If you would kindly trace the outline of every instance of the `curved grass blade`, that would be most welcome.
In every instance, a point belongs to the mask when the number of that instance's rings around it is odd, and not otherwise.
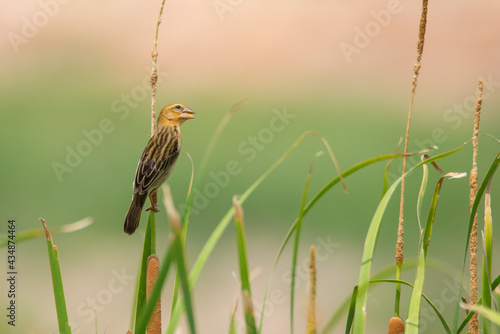
[[[377,208],[370,224],[365,242],[359,277],[358,288],[358,294],[356,302],[356,308],[353,325],[353,333],[364,333],[364,330],[366,318],[366,304],[368,288],[368,284],[370,276],[371,265],[383,215],[390,199],[396,188],[402,180],[405,177],[414,170],[425,164],[447,157],[461,150],[466,145],[464,144],[459,147],[451,151],[437,155],[419,163],[410,169],[393,183],[382,198]]]
[[[174,255],[176,259],[178,278],[179,276],[179,281],[182,287],[183,297],[185,307],[189,326],[191,334],[195,334],[196,332],[193,307],[189,283],[188,280],[188,276],[185,253],[183,245],[181,241],[182,235],[179,219],[177,227],[175,224],[172,228],[175,236],[173,246]]]
[[[236,298],[236,301],[234,309],[231,314],[229,329],[229,334],[237,334],[236,323],[235,319],[235,315],[237,310],[238,301]]]
[[[209,256],[212,252],[223,233],[229,224],[234,214],[234,209],[232,206],[218,224],[205,244],[193,266],[189,276],[189,281],[191,288],[194,286]],[[238,202],[241,206],[244,202],[252,193],[267,177],[272,172],[291,154],[304,139],[307,135],[316,134],[310,131],[302,134],[292,146],[267,170],[241,195],[238,200]],[[177,303],[174,308],[167,331],[167,333],[173,334],[184,309],[182,303]]]
[[[85,228],[89,226],[93,223],[93,218],[87,217],[83,219],[76,222],[60,226],[52,227],[52,235],[59,233],[70,233],[78,231]],[[24,231],[16,232],[16,243],[17,243],[39,237],[46,235],[45,234],[44,228],[37,228]],[[9,238],[5,237],[6,238],[0,238],[0,248],[7,247]]]
[[[284,239],[279,249],[274,262],[269,280],[266,289],[264,297],[259,326],[259,334],[262,330],[264,315],[265,305],[267,301],[267,297],[273,277],[273,273],[286,245],[287,244],[297,225],[297,220],[295,220]],[[393,158],[403,157],[402,155],[396,154],[389,154],[368,159],[353,166],[342,173],[342,177],[345,178],[350,175],[363,168],[377,162]],[[340,182],[341,177],[337,176],[330,181],[318,191],[315,195],[307,204],[302,211],[304,217],[307,213],[321,197],[327,193],[331,188]]]
[[[40,217],[40,221],[42,222],[46,237],[49,260],[51,272],[53,287],[56,310],[58,321],[59,332],[62,334],[71,334],[71,329],[69,325],[64,292],[62,278],[59,261],[57,247],[53,244],[52,237],[44,219]]]
[[[348,311],[349,303],[352,297],[346,297],[341,304],[333,314],[330,318],[322,331],[323,334],[326,334],[332,332],[342,319],[344,313]],[[446,262],[430,258],[427,261],[427,267],[441,271],[448,274],[452,277],[455,268],[451,266]],[[377,281],[393,275],[396,273],[397,267],[396,263],[392,263],[381,269],[376,273],[372,276],[371,281]],[[407,258],[404,263],[402,267],[401,266],[402,271],[408,270],[416,267],[418,259],[416,258]],[[455,274],[459,274],[458,272]],[[357,285],[355,288],[357,289]]]
[[[475,216],[481,200],[485,192],[487,185],[494,174],[500,163],[500,151],[495,158],[483,180],[474,200],[472,208],[470,213],[469,220],[469,224],[467,233],[466,242],[463,260],[462,277],[464,276],[465,271],[466,263],[471,231]],[[461,285],[458,293],[458,297],[454,315],[453,330],[454,333],[458,333],[458,320],[460,308],[462,289],[462,285]]]
[[[389,159],[386,164],[386,166],[384,172],[384,178],[382,192],[382,196],[384,195],[387,190],[388,186],[389,178],[389,169],[393,159]],[[396,154],[402,142],[402,138],[400,138],[393,152],[393,154]]]
[[[492,256],[492,245],[493,241],[492,232],[491,200],[490,188],[493,178],[490,178],[485,193],[485,220],[483,238],[483,252],[482,275],[482,305],[487,308],[492,309],[492,290],[490,290],[491,284]],[[493,333],[492,323],[488,317],[483,317],[483,333]]]
[[[420,311],[421,297],[423,288],[426,265],[426,259],[432,231],[433,224],[437,208],[439,196],[445,177],[450,176],[454,178],[462,177],[466,174],[449,173],[440,178],[437,183],[434,191],[431,203],[425,228],[425,231],[421,230],[421,235],[418,265],[414,286],[410,299],[406,331],[409,334],[418,334],[419,326]],[[424,175],[426,170],[424,165]]]
[[[353,290],[353,291],[352,295],[350,299],[348,315],[346,323],[346,327],[345,334],[349,334],[351,330],[355,312],[356,301],[358,292],[358,285],[356,285]]]
[[[432,301],[423,293],[421,295],[427,302],[431,307],[440,320],[446,333],[451,334],[453,333],[450,327],[443,316]],[[392,279],[377,279],[375,280],[370,280],[368,284],[383,283],[390,283],[404,285],[414,288],[411,283],[402,280]],[[346,334],[350,333],[352,322],[352,318],[350,322],[349,319],[346,326]],[[356,290],[358,286],[355,286]]]
[[[142,259],[140,268],[139,285],[138,283],[137,298],[135,316],[135,323],[137,324],[142,313],[144,306],[146,303],[146,284],[147,262],[148,257],[153,254],[152,243],[153,238],[152,236],[152,232],[155,219],[155,215],[153,211],[149,211],[144,241]],[[143,332],[136,329],[135,334],[141,334],[145,333],[145,327]]]
[[[312,173],[313,168],[314,160],[313,160],[306,178],[306,182],[304,188],[301,202],[298,215],[297,222],[297,227],[295,233],[295,238],[293,248],[291,271],[290,297],[290,329],[292,334],[294,328],[293,324],[294,314],[294,300],[296,268],[298,249],[299,245],[300,231],[302,223],[302,219],[304,215],[304,209],[306,202],[310,184]]]
[[[189,220],[190,212],[194,194],[191,190],[196,188],[203,175],[209,160],[211,158],[216,145],[225,128],[236,112],[247,104],[248,104],[248,100],[245,99],[231,107],[223,116],[209,142],[201,163],[198,174],[194,175],[194,169],[191,157],[188,155],[192,164],[192,173],[185,206],[182,211],[182,238],[183,248],[187,235],[187,231]],[[179,283],[177,273],[175,276],[174,283],[171,312],[175,311],[175,305],[177,304]]]
[[[256,334],[256,324],[253,312],[251,287],[247,255],[246,236],[243,217],[243,209],[239,204],[235,195],[233,198],[233,205],[235,212],[234,218],[239,260],[241,283],[241,291],[243,299],[246,328],[246,333],[251,334]]]
[[[160,272],[156,282],[150,296],[150,300],[146,302],[142,310],[142,313],[140,314],[136,323],[136,329],[134,333],[143,333],[145,332],[151,316],[154,310],[157,301],[161,294],[161,290],[166,280],[171,264],[172,260],[173,246],[173,241],[170,237],[170,244],[166,251],[163,261],[160,266]]]
[[[469,321],[475,313],[474,309],[473,311],[472,309],[464,319],[458,328],[456,333],[459,334],[461,333],[464,328],[465,328]],[[491,285],[491,290],[494,291],[500,284],[500,275],[498,275]],[[479,299],[477,304],[480,305],[482,302],[482,297]]]
[[[469,310],[474,311],[497,325],[500,326],[500,313],[485,306],[476,304],[477,305],[468,305],[461,303],[462,307]]]

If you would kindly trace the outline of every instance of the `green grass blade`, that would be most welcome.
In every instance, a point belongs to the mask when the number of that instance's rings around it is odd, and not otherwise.
[[[426,259],[436,212],[438,203],[439,196],[445,177],[450,176],[453,178],[457,178],[465,176],[466,174],[449,173],[439,179],[436,185],[433,195],[423,236],[419,243],[419,257],[416,276],[413,290],[410,299],[406,332],[409,334],[418,334],[419,327],[420,309],[426,266]],[[426,167],[424,164],[424,175],[426,175]],[[419,200],[423,195],[424,194],[419,194]]]
[[[384,172],[384,179],[383,183],[382,194],[381,196],[383,197],[388,188],[389,178],[389,170],[393,159],[389,159],[386,164],[386,166]],[[402,138],[400,138],[393,153],[396,154],[402,142]]]
[[[463,261],[462,273],[462,277],[464,276],[465,270],[471,231],[474,220],[476,214],[481,200],[485,192],[488,183],[489,183],[500,163],[500,151],[495,158],[483,180],[479,188],[472,206],[469,218],[469,224],[467,234],[464,254]],[[453,326],[453,332],[458,334],[458,320],[460,308],[462,290],[460,285],[458,296],[456,305]]]
[[[433,302],[424,294],[422,292],[421,296],[426,300],[429,305],[433,310],[438,317],[440,321],[443,326],[443,328],[447,334],[452,334],[452,332],[451,328],[444,317]],[[370,283],[376,283],[383,282],[388,283],[403,284],[409,286],[413,288],[413,285],[405,281],[400,280],[382,279],[380,280],[371,280]]]
[[[348,310],[350,299],[349,295],[348,297],[344,299],[340,305],[327,322],[327,323],[321,333],[326,334],[332,332],[340,322],[345,314]],[[451,277],[455,269],[446,262],[429,258],[427,261],[427,267],[429,267],[450,275]],[[395,263],[392,263],[381,269],[371,277],[371,281],[381,280],[387,277],[393,276],[396,272],[397,266]],[[404,271],[415,268],[417,265],[418,258],[406,258],[402,267],[401,266],[401,270]]]
[[[483,320],[485,318],[497,325],[500,326],[500,313],[497,311],[490,308],[483,306],[485,305],[480,305],[468,306],[466,307],[462,304],[466,309],[469,309],[483,316]]]
[[[223,116],[209,142],[200,166],[199,171],[196,175],[192,173],[190,186],[187,197],[186,204],[181,213],[182,217],[182,240],[183,248],[187,235],[187,231],[189,220],[190,212],[194,194],[191,190],[197,187],[203,175],[207,165],[214,152],[217,143],[227,125],[237,111],[245,106],[249,102],[246,100],[242,100],[242,101],[232,106]],[[179,278],[176,273],[174,280],[173,297],[172,296],[171,317],[176,307],[178,298]]]
[[[383,197],[378,206],[370,224],[365,242],[359,277],[358,290],[355,313],[353,323],[353,333],[364,333],[365,322],[366,318],[366,302],[368,290],[368,284],[370,276],[371,265],[381,222],[384,213],[390,199],[396,188],[399,184],[402,178],[401,177],[391,185]]]
[[[148,257],[152,254],[152,227],[154,223],[155,218],[155,214],[152,210],[149,211],[146,229],[143,247],[143,251],[141,264],[140,269],[139,284],[137,293],[137,297],[135,317],[135,323],[137,324],[145,306],[146,302],[146,284],[147,262]],[[143,331],[138,331],[136,327],[135,334],[145,334],[145,326]]]
[[[217,244],[223,233],[231,221],[234,214],[234,209],[232,206],[216,227],[205,244],[193,266],[189,276],[189,281],[191,288],[194,286],[208,258]],[[266,171],[240,196],[237,202],[241,205],[264,180],[293,152],[304,139],[307,136],[313,134],[313,132],[306,132],[300,136],[298,140]],[[172,313],[169,325],[167,329],[167,333],[173,334],[184,309],[182,303],[177,303]]]
[[[178,221],[179,225],[173,228],[175,236],[174,245],[174,251],[176,260],[178,277],[179,277],[179,281],[182,288],[184,304],[185,305],[186,313],[191,334],[195,334],[196,332],[195,324],[193,307],[189,283],[188,280],[188,275],[185,254],[183,244],[181,240],[182,236],[180,225],[180,220]]]
[[[59,233],[69,233],[78,231],[85,228],[89,226],[93,223],[93,218],[89,217],[88,217],[76,222],[52,228],[52,235]],[[37,228],[24,231],[16,232],[16,243],[40,237],[45,235],[45,232],[43,228]],[[0,238],[0,248],[6,247],[8,244],[9,237]]]
[[[352,297],[351,295],[348,311],[348,315],[346,323],[346,327],[345,334],[349,334],[352,327],[355,311],[356,302],[358,291],[358,286],[356,285],[353,290]]]
[[[382,198],[377,208],[370,224],[365,242],[359,277],[358,288],[358,294],[356,304],[356,310],[353,325],[353,333],[364,333],[366,317],[366,304],[368,288],[368,284],[370,277],[371,266],[382,218],[389,201],[396,188],[400,183],[403,177],[405,177],[414,170],[425,164],[447,157],[461,150],[465,144],[451,151],[437,155],[419,163],[406,172],[406,173],[394,182]]]
[[[69,325],[64,292],[62,278],[59,261],[57,247],[53,244],[52,237],[48,229],[44,219],[40,218],[41,222],[42,222],[46,237],[49,260],[51,272],[53,287],[55,304],[58,321],[59,332],[62,334],[71,334],[71,329]]]
[[[368,159],[357,164],[344,171],[342,174],[342,179],[374,163],[389,159],[402,157],[402,155],[396,154],[389,154]],[[327,193],[330,189],[341,181],[341,177],[337,176],[330,181],[318,191],[312,199],[308,202],[303,211],[303,216],[305,216],[309,210],[313,207],[318,200]],[[297,220],[295,220],[284,239],[279,249],[274,262],[272,271],[273,273],[284,249],[287,244],[297,225]],[[265,306],[267,299],[267,297],[272,280],[272,272],[271,274],[266,289],[264,297],[259,326],[259,334],[262,330]]]
[[[244,311],[246,327],[246,333],[252,334],[256,334],[256,324],[253,312],[252,301],[252,297],[247,253],[246,236],[244,224],[242,207],[238,204],[237,197],[233,196],[233,206],[235,210],[235,227],[238,251],[239,264],[240,268],[241,286],[244,307]]]
[[[293,324],[294,314],[294,302],[295,282],[295,278],[297,258],[299,245],[300,232],[303,218],[304,214],[304,209],[306,202],[309,189],[314,161],[311,164],[309,171],[307,175],[300,206],[297,221],[297,225],[295,233],[295,238],[293,247],[293,251],[291,269],[290,299],[290,330],[292,334],[294,328]]]
[[[490,289],[491,285],[492,255],[492,246],[493,242],[492,229],[491,200],[490,189],[492,178],[490,178],[485,193],[485,221],[483,237],[483,252],[482,275],[482,305],[487,308],[492,309],[492,300],[491,296],[492,292]],[[488,317],[483,317],[483,333],[487,334],[489,333],[493,333],[492,323]]]
[[[453,333],[450,327],[446,321],[444,317],[435,305],[426,295],[422,293],[421,295],[427,302],[431,307],[435,313],[438,317],[443,326],[443,328],[447,334],[451,334]],[[390,283],[394,284],[405,285],[413,288],[412,284],[402,280],[392,279],[373,279],[369,281],[369,284],[382,283]],[[345,333],[349,333],[351,329],[352,321],[348,320]],[[357,287],[355,285],[355,290]]]
[[[160,272],[158,275],[157,280],[152,291],[150,296],[150,300],[146,302],[139,317],[136,323],[136,329],[134,333],[145,333],[147,326],[155,307],[157,301],[161,294],[161,291],[166,280],[172,262],[173,242],[171,239],[169,246],[166,251],[163,261],[160,266]]]
[[[464,328],[465,328],[469,321],[475,313],[472,309],[462,322],[455,333],[460,334]],[[491,290],[495,290],[500,284],[500,275],[498,275],[495,280],[491,283]],[[482,303],[482,296],[478,301],[478,305]]]
[[[229,329],[229,334],[237,334],[236,323],[235,319],[235,315],[237,310],[237,301],[235,307],[231,315]]]

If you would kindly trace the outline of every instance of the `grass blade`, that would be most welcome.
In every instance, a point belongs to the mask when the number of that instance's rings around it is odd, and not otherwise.
[[[189,276],[189,281],[191,288],[194,286],[208,258],[212,252],[223,233],[229,224],[234,214],[234,209],[232,206],[218,224],[205,244],[193,266]],[[308,135],[315,134],[312,132],[305,132],[297,140],[277,161],[254,182],[238,199],[238,202],[241,206],[244,202],[261,183],[293,152],[304,139]],[[169,325],[167,329],[167,333],[173,334],[182,313],[184,311],[182,303],[177,303],[173,309]]]
[[[500,163],[500,151],[495,158],[483,180],[479,189],[477,193],[470,213],[469,220],[469,224],[467,233],[466,242],[463,260],[462,277],[464,276],[466,263],[471,231],[476,213],[480,202],[485,192],[488,183],[489,183]],[[460,308],[462,290],[462,286],[461,284],[458,294],[457,302],[455,310],[454,320],[453,325],[453,333],[459,333],[458,328],[458,320]]]
[[[146,229],[143,247],[143,251],[141,264],[140,269],[139,283],[138,287],[135,317],[135,323],[137,324],[142,313],[147,300],[146,291],[146,281],[147,265],[148,257],[153,254],[152,245],[152,226],[154,225],[155,215],[151,209],[148,215],[148,219]],[[135,334],[144,334],[146,329],[144,326],[144,330],[140,331],[136,329]]]
[[[51,272],[53,287],[55,303],[58,321],[59,332],[62,334],[71,334],[71,329],[69,325],[64,292],[62,278],[59,261],[57,247],[53,243],[52,237],[44,219],[40,218],[41,222],[42,222],[46,237],[49,260]]]
[[[466,305],[462,303],[461,304],[462,307],[469,310],[474,311],[497,325],[500,326],[500,313],[490,308],[486,307],[483,305]]]
[[[402,180],[405,177],[414,170],[425,164],[447,157],[461,150],[466,145],[464,144],[459,147],[451,151],[437,155],[419,163],[413,167],[395,181],[383,196],[377,208],[370,224],[365,242],[359,277],[358,290],[358,294],[356,302],[356,310],[353,325],[353,333],[364,333],[366,317],[366,304],[368,288],[368,284],[370,276],[371,265],[377,240],[382,218],[389,201],[395,190]]]
[[[294,299],[295,285],[296,267],[297,259],[299,244],[300,232],[303,218],[304,214],[304,209],[306,202],[310,184],[311,179],[314,160],[313,160],[306,178],[306,182],[304,188],[301,202],[298,215],[297,221],[297,225],[295,233],[295,237],[292,254],[291,274],[290,295],[290,330],[292,334],[294,328],[293,324],[294,314]]]
[[[93,223],[93,218],[88,217],[76,222],[51,228],[53,229],[51,234],[76,232],[89,226]],[[35,238],[45,235],[44,228],[38,228],[19,232],[16,232],[16,243],[29,240]],[[9,237],[0,238],[0,248],[6,247],[8,244]]]
[[[170,240],[170,244],[166,251],[163,261],[160,266],[160,271],[157,280],[151,293],[150,298],[146,303],[143,308],[141,314],[139,314],[138,320],[136,323],[136,328],[135,333],[144,333],[146,329],[155,307],[157,301],[161,294],[161,291],[166,280],[172,261],[172,245],[174,241]]]
[[[326,334],[332,332],[342,319],[344,313],[348,311],[350,299],[352,298],[349,296],[343,300],[343,301],[327,322],[326,326],[321,333]],[[396,273],[397,267],[396,263],[391,263],[374,274],[371,279],[370,282],[382,281],[382,279],[392,276]],[[427,260],[427,267],[429,267],[450,275],[453,276],[454,268],[444,261],[436,260],[431,258]],[[401,268],[403,271],[411,269],[416,267],[418,259],[416,258],[407,258]],[[355,288],[357,294],[357,285]]]
[[[396,154],[389,154],[368,159],[353,166],[342,173],[342,179],[374,163],[389,159],[402,157],[402,155]],[[321,197],[325,195],[330,189],[341,181],[341,177],[337,176],[330,181],[318,191],[312,199],[308,202],[303,211],[303,215],[304,217],[307,213]],[[272,271],[273,273],[284,249],[287,244],[297,225],[297,219],[292,225],[284,239],[279,249],[274,262]],[[262,330],[265,306],[272,279],[272,272],[266,288],[266,291],[264,297],[259,326],[259,334]]]
[[[235,317],[235,316],[237,309],[238,302],[236,301],[234,309],[232,313],[231,314],[229,330],[229,334],[237,334],[236,324]]]
[[[472,309],[464,319],[458,328],[456,333],[459,334],[460,334],[465,327],[468,323],[470,319],[475,313],[474,309],[473,311]],[[495,280],[491,283],[491,290],[497,291],[498,290],[497,288],[500,284],[500,275],[498,275]],[[477,305],[478,304],[479,306],[482,302],[482,296],[478,301]]]
[[[180,219],[178,222],[179,226],[172,226],[175,234],[174,244],[174,252],[176,260],[178,277],[179,277],[179,281],[182,288],[184,304],[185,305],[186,313],[191,334],[195,334],[196,332],[195,324],[193,307],[190,288],[188,280],[188,276],[185,253],[183,245],[181,240],[182,236],[180,225]]]
[[[253,312],[251,288],[249,273],[247,254],[246,237],[243,216],[243,211],[237,200],[237,196],[233,196],[233,206],[235,211],[235,215],[234,219],[238,251],[239,264],[240,268],[241,285],[242,295],[244,303],[244,311],[246,327],[246,332],[250,334],[256,334],[256,324]]]
[[[492,308],[492,297],[491,299],[492,290],[490,289],[491,285],[492,255],[492,245],[493,241],[492,230],[491,201],[490,189],[492,178],[490,178],[485,193],[485,221],[483,237],[483,252],[482,275],[482,305],[487,308]],[[483,319],[483,333],[487,334],[493,332],[492,324],[489,318],[485,317]]]
[[[436,185],[429,210],[426,226],[424,231],[421,230],[421,235],[418,265],[414,286],[410,299],[410,304],[408,312],[407,326],[406,331],[409,334],[418,334],[419,326],[420,311],[421,297],[423,288],[426,265],[426,258],[430,241],[435,215],[436,213],[439,196],[444,179],[449,176],[455,178],[463,177],[467,174],[449,173],[440,178]],[[424,174],[426,177],[426,169],[424,165]],[[423,195],[419,193],[419,200]]]
[[[232,106],[223,116],[209,142],[200,166],[199,171],[195,176],[194,171],[194,166],[192,169],[192,173],[186,203],[182,211],[182,240],[183,248],[187,235],[187,231],[189,220],[190,212],[194,194],[192,190],[196,188],[202,177],[215,148],[216,145],[221,135],[229,122],[237,111],[245,106],[248,102],[248,100],[242,100],[242,101]],[[177,304],[179,283],[178,276],[176,273],[174,283],[171,312],[172,317]],[[190,159],[192,164],[192,158],[188,155]]]

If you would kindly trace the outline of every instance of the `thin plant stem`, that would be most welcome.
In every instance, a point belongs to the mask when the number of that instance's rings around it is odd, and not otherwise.
[[[157,71],[158,45],[158,41],[159,27],[161,23],[161,19],[165,2],[165,0],[163,0],[161,4],[160,10],[158,16],[155,33],[153,50],[151,54],[152,58],[152,70],[150,82],[151,86],[151,100],[152,98],[151,106],[152,110],[151,111],[151,138],[155,132],[156,108],[156,95],[158,76]]]
[[[404,256],[403,250],[404,244],[403,238],[404,232],[404,205],[405,183],[405,178],[404,176],[406,172],[407,159],[406,155],[408,151],[409,134],[414,100],[418,78],[421,67],[421,58],[422,58],[427,20],[428,0],[423,0],[422,5],[422,10],[419,29],[419,36],[417,46],[417,58],[414,67],[414,73],[412,81],[412,87],[407,122],[404,149],[404,154],[402,172],[403,177],[401,183],[400,207],[395,259],[400,272],[400,268],[403,264]],[[398,283],[396,286],[396,292],[395,315],[399,317],[399,303],[401,291],[401,287]]]

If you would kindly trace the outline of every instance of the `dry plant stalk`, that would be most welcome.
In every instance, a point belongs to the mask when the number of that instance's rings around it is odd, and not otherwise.
[[[408,115],[405,139],[404,154],[407,154],[408,150],[409,135],[412,111],[414,98],[417,85],[417,82],[421,66],[421,60],[423,52],[427,19],[428,4],[428,0],[423,0],[421,17],[419,29],[419,37],[417,47],[417,58],[414,67],[414,75],[412,81],[412,86],[409,110]],[[400,206],[398,230],[398,234],[396,248],[396,262],[398,266],[402,266],[404,257],[403,252],[404,241],[403,240],[404,230],[403,226],[404,222],[404,203],[405,177],[401,181],[401,187]],[[402,176],[406,173],[407,156],[404,156],[403,161]]]
[[[474,118],[473,136],[472,141],[473,147],[472,168],[470,174],[470,207],[472,208],[478,189],[478,174],[477,167],[478,145],[480,114],[482,102],[483,84],[481,79],[478,84],[478,89],[479,89],[476,102],[476,106]],[[478,287],[477,264],[478,236],[477,237],[478,225],[477,212],[474,219],[469,241],[470,255],[470,285],[469,294],[470,304],[473,305],[477,303],[478,299]],[[469,321],[469,332],[472,334],[479,334],[479,324],[477,312]]]
[[[315,251],[315,247],[311,245],[310,252],[309,275],[309,295],[308,316],[306,334],[316,334],[316,290],[316,270]]]
[[[388,330],[388,334],[404,334],[405,332],[404,323],[402,319],[398,317],[392,317],[390,320]]]
[[[146,285],[146,292],[147,300],[149,301],[152,292],[159,273],[159,267],[160,265],[158,256],[153,254],[149,256],[147,262]],[[147,327],[147,334],[161,334],[161,300],[159,297],[156,304],[150,320]]]
[[[156,87],[158,78],[157,69],[157,60],[158,56],[157,47],[158,41],[159,27],[161,23],[161,19],[164,6],[165,0],[162,0],[161,6],[157,21],[154,42],[153,50],[151,55],[152,57],[152,70],[150,82],[151,86],[151,96],[152,100],[151,107],[152,108],[151,113],[152,120],[151,123],[151,137],[153,136],[155,131],[156,109]]]

